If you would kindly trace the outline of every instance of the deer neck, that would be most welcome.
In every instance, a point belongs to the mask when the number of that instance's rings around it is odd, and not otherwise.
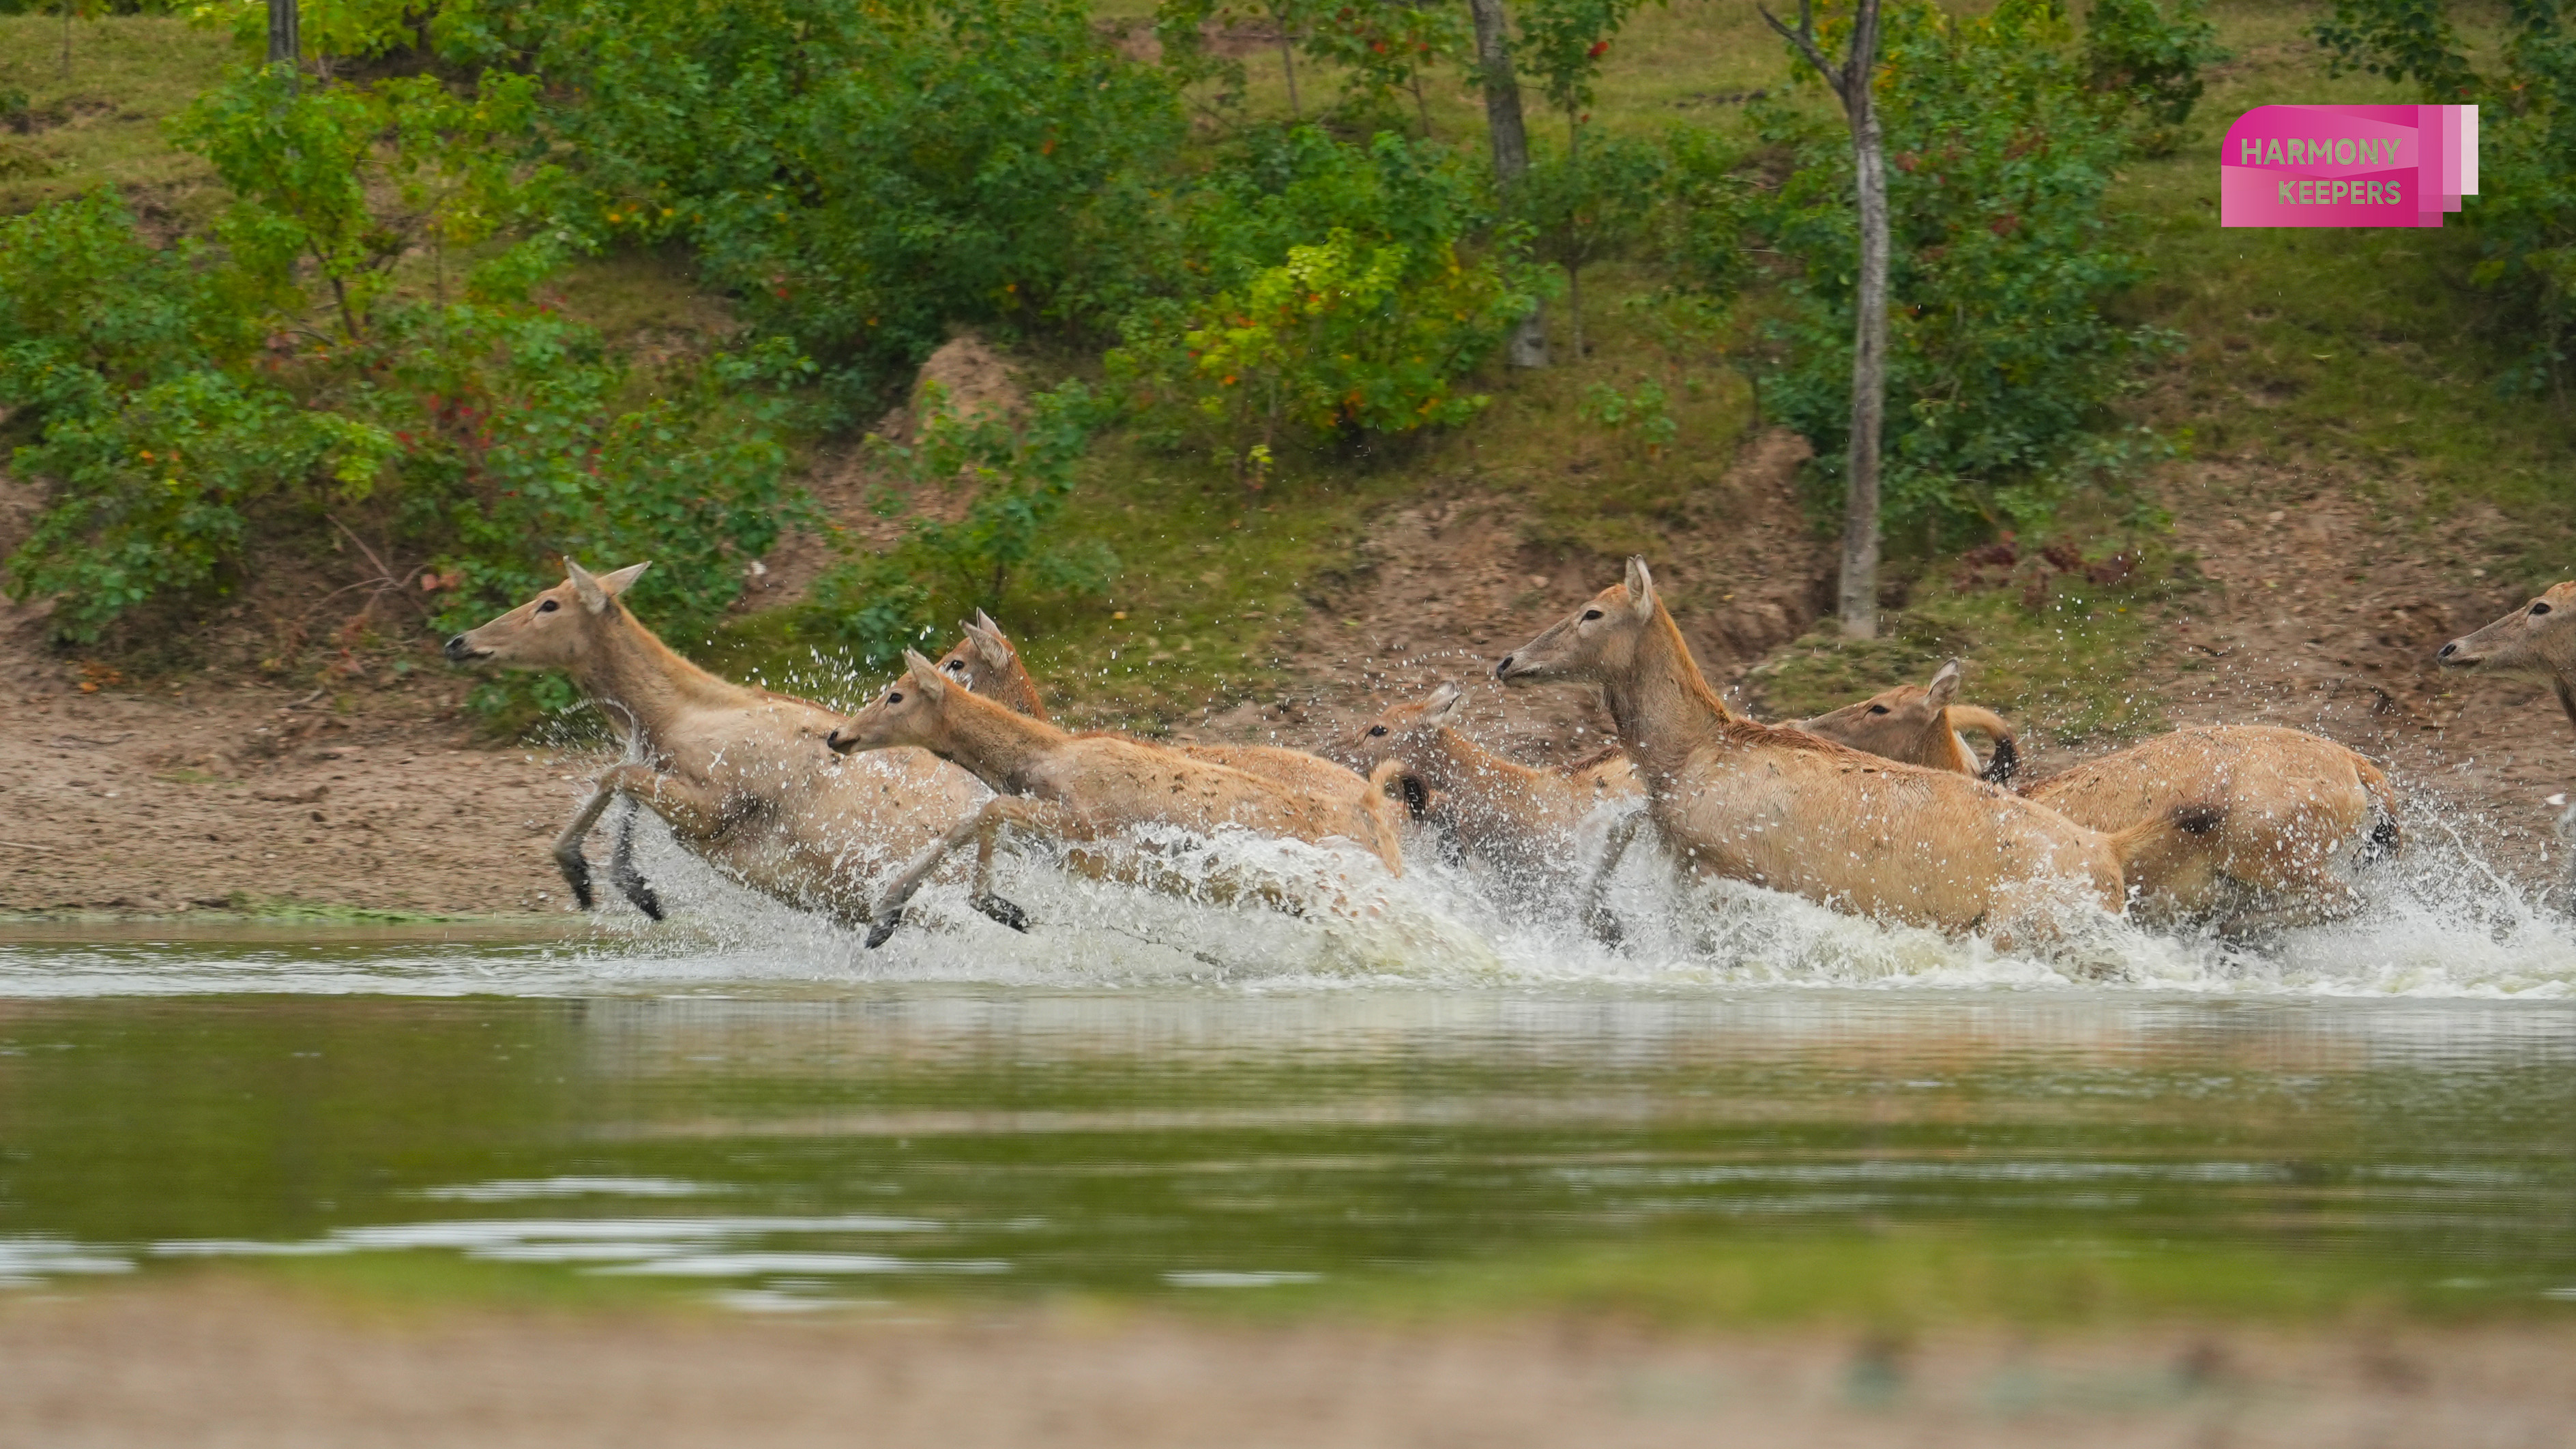
[[[1651,778],[1675,779],[1692,753],[1705,744],[1721,741],[1735,718],[1705,680],[1669,614],[1658,603],[1655,616],[1642,631],[1630,669],[1603,679],[1604,702],[1623,747]]]
[[[717,677],[678,655],[617,604],[614,615],[603,619],[592,648],[570,672],[577,686],[602,710],[620,736],[639,740],[648,751],[660,752],[691,710],[739,703],[750,692]]]
[[[1530,771],[1526,768],[1482,747],[1452,727],[1442,725],[1431,731],[1410,763],[1429,787],[1444,792],[1487,790]]]
[[[1048,722],[961,690],[951,690],[943,707],[939,739],[924,742],[933,753],[974,774],[996,793],[1018,795],[1030,794],[1040,768],[1071,736]]]

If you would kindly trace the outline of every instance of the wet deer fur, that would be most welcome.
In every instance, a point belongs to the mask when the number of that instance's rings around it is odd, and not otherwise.
[[[972,901],[979,911],[1024,930],[1026,914],[991,890],[996,840],[1004,829],[1058,844],[1094,842],[1145,827],[1172,827],[1202,838],[1230,828],[1318,844],[1341,838],[1373,851],[1391,873],[1401,876],[1400,810],[1380,786],[1355,795],[1300,787],[1160,745],[1109,734],[1076,734],[978,695],[924,657],[907,651],[907,673],[828,736],[828,747],[837,752],[922,747],[972,773],[996,794],[921,853],[875,902],[870,945],[881,944],[898,922],[904,905],[943,858],[971,841],[977,849]]]
[[[2002,788],[1958,774],[1889,761],[1797,730],[1762,725],[1733,714],[1705,681],[1642,560],[1631,560],[1624,583],[1611,586],[1499,663],[1496,674],[1508,684],[1562,681],[1596,683],[1648,794],[1648,818],[1686,870],[1782,889],[1840,909],[1956,933],[1982,929],[2002,940],[2055,936],[2062,905],[2088,903],[2117,914],[2124,904],[2123,863],[2171,836],[2213,830],[2217,813],[2196,802],[2116,835],[2090,830]]]
[[[988,792],[969,775],[922,750],[892,751],[845,761],[824,745],[840,714],[810,701],[721,679],[678,655],[636,619],[619,597],[646,567],[642,563],[596,577],[567,559],[567,580],[446,645],[451,660],[565,671],[627,745],[628,760],[599,774],[593,794],[555,845],[556,859],[582,906],[590,903],[589,869],[580,842],[612,800],[624,796],[656,811],[682,845],[737,881],[787,903],[856,924],[868,920],[872,874],[915,855],[981,804]],[[611,875],[637,904],[658,917],[659,905],[626,858],[623,835]]]

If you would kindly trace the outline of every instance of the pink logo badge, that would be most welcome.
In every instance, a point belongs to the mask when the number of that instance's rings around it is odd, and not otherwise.
[[[2462,196],[2477,194],[2477,106],[2373,106],[2277,105],[2249,109],[2230,126],[2222,146],[2222,227],[2336,226],[2441,226],[2444,213],[2460,210]]]

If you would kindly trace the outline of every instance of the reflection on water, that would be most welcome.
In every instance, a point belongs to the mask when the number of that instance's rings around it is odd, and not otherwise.
[[[1086,991],[909,983],[779,992],[758,996],[406,999],[374,994],[0,999],[0,1284],[56,1283],[214,1260],[477,1262],[533,1273],[682,1281],[744,1310],[782,1310],[883,1293],[1286,1293],[1495,1270],[1606,1251],[1782,1258],[1852,1243],[1973,1242],[1994,1261],[2065,1251],[2103,1262],[2226,1261],[2255,1277],[2376,1283],[2405,1301],[2542,1303],[2576,1288],[2576,1003],[2246,998],[2108,991],[1757,990],[1667,987]],[[54,952],[66,972],[162,971],[264,991],[285,975],[440,972],[548,989],[560,945],[364,951],[115,947]],[[19,946],[13,970],[34,970],[47,948]]]

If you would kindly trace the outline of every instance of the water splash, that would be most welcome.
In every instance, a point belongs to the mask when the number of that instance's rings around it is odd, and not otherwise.
[[[2248,943],[2166,934],[2090,912],[2049,950],[2017,950],[1842,914],[1799,898],[1734,882],[1685,882],[1640,838],[1609,892],[1625,939],[1607,946],[1583,929],[1571,899],[1538,899],[1424,844],[1411,851],[1407,877],[1391,879],[1363,852],[1238,835],[1207,842],[1148,840],[1085,875],[1041,854],[1005,854],[995,884],[1036,923],[1023,935],[974,912],[961,879],[926,887],[888,947],[869,952],[855,933],[745,891],[681,849],[649,817],[639,840],[645,871],[675,910],[671,923],[650,926],[617,901],[563,933],[516,943],[310,940],[215,948],[176,930],[163,942],[0,943],[0,996],[179,994],[226,991],[429,994],[810,994],[899,981],[1112,989],[1177,985],[1252,991],[1339,989],[1374,985],[1507,987],[2096,989],[2228,994],[2551,998],[2576,996],[2576,930],[2549,897],[2489,864],[2478,827],[2422,805],[2410,811],[2408,854],[2355,877],[2366,908],[2352,919]],[[1591,822],[1581,849],[1597,851],[1600,820]],[[1121,882],[1151,876],[1160,890]]]

